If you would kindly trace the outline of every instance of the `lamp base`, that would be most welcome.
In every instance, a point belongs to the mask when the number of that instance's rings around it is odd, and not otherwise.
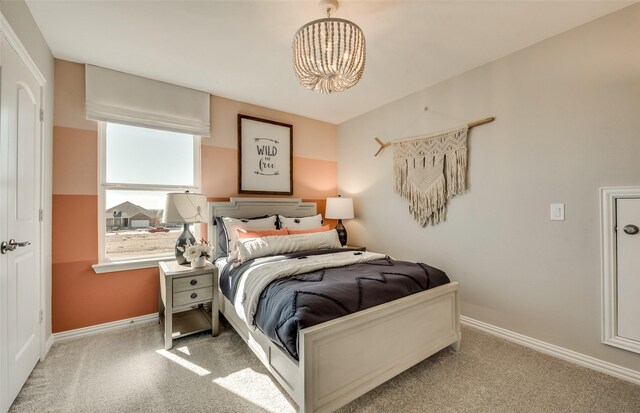
[[[175,245],[175,254],[176,260],[178,264],[183,265],[189,264],[183,254],[184,251],[181,251],[177,248],[180,247],[184,249],[188,241],[193,245],[196,241],[194,237],[189,230],[189,224],[184,224],[184,229],[182,234],[178,238]]]
[[[342,246],[345,246],[347,243],[347,233],[346,229],[342,223],[342,219],[339,219],[337,224],[335,228],[338,233],[339,239]]]

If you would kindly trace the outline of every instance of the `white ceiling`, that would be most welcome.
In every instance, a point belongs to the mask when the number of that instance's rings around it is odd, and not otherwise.
[[[323,95],[301,88],[293,74],[291,58],[291,42],[297,29],[308,21],[324,17],[316,1],[87,1],[27,0],[28,6],[56,58],[88,63],[210,92],[217,95],[335,123],[340,123],[407,95],[629,5],[631,1],[369,1],[343,0],[335,16],[353,21],[363,29],[367,43],[367,60],[364,76],[358,85],[342,93]]]

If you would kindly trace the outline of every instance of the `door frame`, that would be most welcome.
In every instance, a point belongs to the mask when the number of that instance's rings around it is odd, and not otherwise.
[[[0,11],[0,36],[5,38],[31,73],[35,78],[40,87],[40,118],[38,134],[38,143],[40,150],[40,193],[39,208],[41,216],[39,228],[40,244],[39,258],[40,262],[39,296],[40,312],[39,344],[40,354],[40,360],[44,359],[52,343],[52,336],[47,337],[47,329],[50,318],[50,311],[47,305],[46,286],[52,284],[47,280],[51,280],[51,227],[52,223],[50,210],[48,209],[46,200],[52,198],[52,188],[45,178],[52,173],[51,160],[52,146],[47,146],[45,140],[45,114],[47,109],[45,105],[47,93],[47,80],[29,54],[20,39],[2,13]],[[1,385],[0,392],[0,408],[5,402],[4,398],[7,394],[7,390],[4,386],[8,384],[6,377],[1,377],[0,381]],[[0,305],[0,320],[6,316],[6,309]],[[0,357],[6,357],[6,349],[2,348]]]
[[[600,188],[601,256],[602,290],[602,343],[637,353],[640,353],[640,342],[617,335],[617,253],[616,230],[617,212],[616,205],[617,199],[631,199],[640,198],[640,187],[616,187]]]

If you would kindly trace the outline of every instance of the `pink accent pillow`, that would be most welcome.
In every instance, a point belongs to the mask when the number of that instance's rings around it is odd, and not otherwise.
[[[321,227],[308,229],[301,229],[297,230],[293,229],[288,229],[288,235],[313,233],[330,231],[331,229],[329,225],[326,225]]]
[[[248,230],[240,228],[236,229],[238,236],[238,238],[242,239],[247,238],[259,238],[269,236],[277,236],[288,235],[288,231],[286,227],[279,230]]]

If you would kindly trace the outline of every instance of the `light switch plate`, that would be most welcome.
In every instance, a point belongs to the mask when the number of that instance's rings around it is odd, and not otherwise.
[[[562,203],[558,204],[551,204],[550,207],[550,220],[555,221],[564,221],[565,219],[565,205]]]

